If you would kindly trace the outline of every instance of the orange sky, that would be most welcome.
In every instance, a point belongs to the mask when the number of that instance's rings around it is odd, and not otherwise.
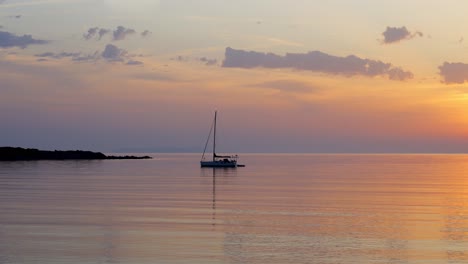
[[[468,68],[468,57],[464,36],[468,31],[468,24],[462,10],[467,10],[468,4],[463,1],[413,1],[392,1],[392,5],[363,0],[345,4],[340,1],[299,1],[292,7],[285,1],[245,1],[235,2],[205,0],[194,3],[190,1],[83,1],[47,1],[7,0],[0,3],[0,122],[6,127],[0,133],[0,145],[63,149],[68,148],[93,149],[107,151],[125,150],[140,151],[201,151],[215,108],[220,112],[220,146],[222,151],[255,152],[464,152],[468,144],[468,117],[466,111]]]

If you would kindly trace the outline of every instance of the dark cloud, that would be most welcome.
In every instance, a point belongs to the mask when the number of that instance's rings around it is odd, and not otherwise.
[[[144,63],[140,61],[133,60],[129,60],[126,64],[127,65],[143,65]]]
[[[141,34],[142,37],[146,37],[152,34],[153,33],[148,30],[144,30]]]
[[[18,47],[23,49],[30,45],[38,45],[47,44],[48,42],[49,41],[39,39],[35,39],[30,35],[28,35],[18,36],[12,33],[3,31],[0,31],[0,48],[5,48]]]
[[[264,53],[252,51],[237,50],[227,47],[225,53],[225,59],[222,64],[222,67],[251,68],[259,67],[270,68],[290,68],[300,70],[306,70],[325,73],[349,76],[360,75],[373,77],[374,76],[386,76],[392,80],[404,80],[413,78],[413,74],[398,67],[394,67],[392,64],[370,59],[362,59],[354,55],[343,57],[334,56],[318,51],[314,51],[306,53],[288,53],[284,56],[277,55],[272,53]]]
[[[454,83],[461,84],[468,80],[468,64],[462,63],[454,63],[444,62],[443,66],[439,66],[440,74],[443,78],[443,82],[447,84],[452,84]]]
[[[383,44],[389,44],[398,42],[402,40],[406,40],[411,39],[415,37],[422,37],[423,33],[418,31],[413,33],[412,33],[404,26],[402,27],[387,27],[385,31],[381,34],[385,37],[382,41]]]
[[[114,45],[110,44],[106,45],[105,49],[101,54],[101,56],[105,59],[109,61],[124,61],[125,56],[127,53],[128,52],[123,49],[121,49]]]
[[[94,28],[89,28],[87,32],[83,36],[84,39],[88,40],[95,37],[99,29],[98,27],[92,27]]]
[[[126,28],[122,26],[118,26],[113,32],[113,39],[114,41],[123,40],[125,39],[127,35],[131,35],[136,33],[137,32],[133,29]]]

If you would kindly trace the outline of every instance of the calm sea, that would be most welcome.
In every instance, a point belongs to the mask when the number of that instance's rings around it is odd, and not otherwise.
[[[199,154],[154,154],[151,160],[0,162],[0,264],[42,263],[47,264],[126,263],[130,264],[151,263],[385,263],[468,263],[468,155],[332,155],[298,154],[241,154],[241,162],[246,164],[246,168],[228,169],[199,168]]]

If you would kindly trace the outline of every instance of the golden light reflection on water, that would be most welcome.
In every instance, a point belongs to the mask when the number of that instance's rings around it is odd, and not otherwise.
[[[468,168],[468,156],[460,155],[242,155],[247,168],[229,169],[199,169],[197,161],[199,155],[173,154],[149,161],[54,162],[0,163],[0,263],[267,263],[463,263],[468,261],[467,242],[468,223],[467,206],[468,190],[464,173]]]

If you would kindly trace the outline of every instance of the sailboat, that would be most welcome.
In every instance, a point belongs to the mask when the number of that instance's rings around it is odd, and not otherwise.
[[[216,155],[216,129],[217,115],[217,111],[215,111],[214,120],[208,136],[200,163],[201,167],[221,167],[228,168],[245,167],[237,163],[238,155]],[[205,157],[206,150],[212,133],[213,131],[213,143],[212,160],[206,160]]]

